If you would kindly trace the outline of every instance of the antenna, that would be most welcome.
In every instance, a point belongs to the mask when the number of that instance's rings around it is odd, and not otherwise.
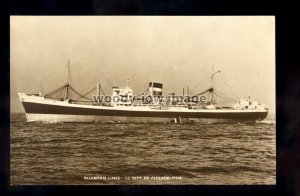
[[[70,66],[70,60],[68,60],[67,69],[67,83],[70,84],[71,84],[71,79]]]

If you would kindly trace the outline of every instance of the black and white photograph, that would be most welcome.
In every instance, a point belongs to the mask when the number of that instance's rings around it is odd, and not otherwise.
[[[10,185],[276,185],[276,107],[275,78],[275,16],[10,16]]]

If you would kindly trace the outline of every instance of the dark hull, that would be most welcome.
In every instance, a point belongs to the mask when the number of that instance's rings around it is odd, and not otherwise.
[[[81,115],[104,116],[108,116],[131,117],[143,117],[166,118],[205,118],[222,119],[245,120],[262,120],[267,116],[268,112],[236,112],[219,112],[216,110],[213,112],[207,112],[203,111],[195,112],[185,112],[163,111],[140,111],[124,110],[120,110],[114,109],[116,110],[93,108],[83,108],[68,106],[54,105],[37,103],[27,102],[22,102],[26,113],[29,114],[48,114],[71,115]]]

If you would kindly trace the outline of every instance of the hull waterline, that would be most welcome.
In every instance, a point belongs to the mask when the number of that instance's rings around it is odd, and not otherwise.
[[[113,121],[154,122],[166,122],[175,119],[186,121],[192,120],[193,121],[197,121],[197,119],[215,119],[240,120],[238,121],[246,120],[255,121],[264,119],[268,113],[267,111],[228,110],[203,110],[189,109],[165,110],[145,109],[134,107],[127,107],[119,108],[100,106],[91,106],[87,107],[75,104],[66,104],[62,105],[58,104],[49,104],[30,102],[22,102],[26,113],[27,121],[51,121],[74,122],[82,122],[105,121],[113,120]]]

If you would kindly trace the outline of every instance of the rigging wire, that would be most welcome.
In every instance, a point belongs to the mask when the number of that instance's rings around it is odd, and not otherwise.
[[[56,98],[59,99],[61,98],[62,94],[64,94],[65,88],[63,88],[60,92],[59,96],[58,94]]]
[[[106,79],[106,82],[112,87],[114,87],[114,84],[113,86],[109,79]]]
[[[74,87],[69,86],[72,91],[75,92],[75,93],[83,98],[87,99],[88,100],[93,100],[89,98],[88,98],[81,94],[73,88]]]
[[[230,87],[222,76],[223,75],[220,75],[221,79],[225,85],[230,89],[228,90],[231,90],[233,94],[236,99],[239,99],[235,91]]]
[[[81,96],[74,100],[79,100],[80,98],[84,97],[94,91],[97,87],[95,87],[93,88]]]
[[[211,91],[214,89],[210,88],[200,93],[196,94],[196,96],[198,96]]]
[[[218,93],[219,95],[224,97],[228,99],[236,100],[236,98],[229,96],[224,94],[219,91],[215,90],[215,93]]]
[[[215,95],[223,99],[228,100],[234,101],[235,100],[227,97],[225,97],[217,93],[215,93]]]
[[[192,92],[197,88],[195,87],[197,87],[202,83],[204,79],[206,79],[208,78],[203,76],[209,75],[207,73],[207,71],[202,71],[205,73],[203,73],[201,78],[203,78],[192,88],[193,89],[189,91]]]
[[[44,96],[48,97],[47,96],[55,94],[61,90],[63,90],[65,87],[65,85],[62,86],[54,90],[49,93],[48,93]]]
[[[234,102],[234,100],[228,99],[225,98],[220,96],[217,94],[214,95],[223,99],[223,101],[217,100],[219,101],[214,101],[217,102]]]
[[[102,87],[101,89],[100,87],[100,90],[105,97],[105,94]]]
[[[217,93],[216,91],[214,94],[219,97],[223,99],[233,101],[237,101],[235,99],[223,96],[222,95],[222,94]]]

